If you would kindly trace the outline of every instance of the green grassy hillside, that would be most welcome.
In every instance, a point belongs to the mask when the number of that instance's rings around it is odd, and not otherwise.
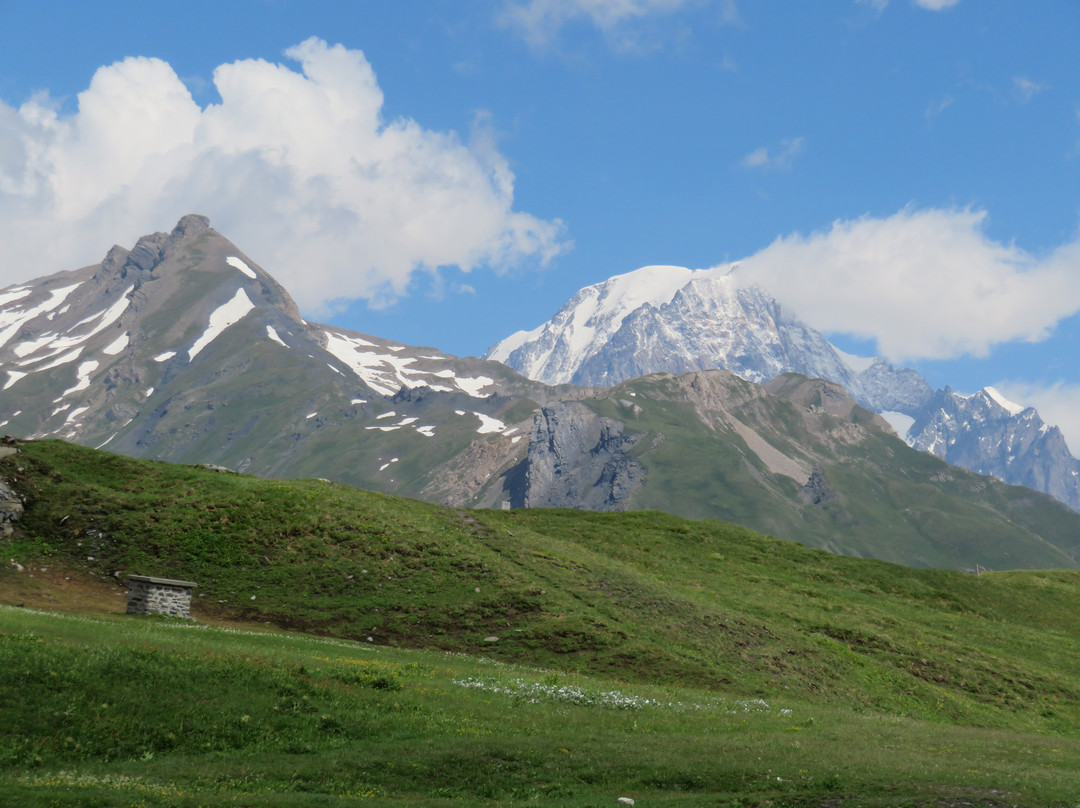
[[[831,413],[809,394],[842,393],[837,386],[788,373],[768,385],[777,394],[765,395],[763,388],[721,371],[683,376],[660,374],[632,380],[584,402],[601,414],[624,420],[628,430],[648,434],[633,451],[648,473],[644,487],[633,496],[630,507],[662,510],[687,517],[720,519],[835,552],[917,566],[963,569],[1080,568],[1080,515],[1046,495],[950,465],[925,452],[916,451],[872,422],[876,417],[843,394],[849,408]],[[828,498],[811,503],[799,495],[813,465],[820,469],[829,488]],[[759,453],[762,445],[802,466],[802,474],[773,473]],[[744,440],[750,429],[760,442],[756,450]],[[733,418],[743,425],[743,435],[732,429]]]
[[[971,574],[910,568],[832,555],[720,522],[694,522],[659,513],[600,514],[571,511],[457,511],[317,481],[278,482],[115,456],[53,441],[23,443],[18,454],[0,460],[0,472],[28,502],[25,515],[4,547],[0,579],[0,603],[25,602],[29,578],[90,576],[104,595],[93,621],[65,621],[26,610],[0,609],[1,796],[10,804],[280,805],[372,803],[609,805],[625,792],[648,805],[803,804],[895,805],[972,802],[1072,806],[1080,751],[1079,574],[1074,571]],[[334,636],[337,644],[179,628],[172,622],[124,616],[116,575],[127,572],[196,580],[194,615],[203,621],[237,620]],[[437,652],[474,653],[518,668]]]

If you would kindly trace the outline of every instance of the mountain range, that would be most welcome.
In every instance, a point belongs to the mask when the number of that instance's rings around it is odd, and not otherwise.
[[[569,507],[601,510],[656,509],[694,518],[718,518],[836,552],[923,566],[965,568],[1080,567],[1080,515],[1033,487],[1006,485],[992,467],[965,470],[934,456],[944,449],[1014,466],[1030,457],[1035,481],[1067,503],[1071,491],[1058,469],[1038,465],[1054,440],[1070,461],[1059,432],[989,392],[964,399],[948,391],[933,392],[918,375],[877,360],[858,364],[756,289],[738,287],[730,269],[701,272],[650,267],[584,290],[549,325],[499,344],[486,359],[464,358],[304,320],[287,291],[202,216],[183,217],[171,232],[144,236],[130,249],[116,246],[97,264],[0,290],[0,429],[21,438],[55,437],[126,455],[218,467],[268,477],[319,477],[461,507]],[[938,439],[917,449],[896,437],[897,413],[907,413],[914,433]],[[675,365],[655,368],[666,354]]]
[[[852,356],[836,348],[820,333],[785,311],[778,301],[740,276],[738,262],[704,270],[659,266],[646,267],[582,289],[547,322],[531,331],[520,331],[491,347],[485,357],[506,363],[528,377],[549,384],[611,385],[654,372],[680,373],[711,368],[726,368],[746,379],[763,383],[783,373],[797,373],[841,384],[860,404],[883,415],[910,445],[959,466],[1051,494],[1075,510],[1080,509],[1080,465],[1070,453],[1059,428],[1045,424],[1034,409],[1015,405],[990,386],[968,397],[947,389],[935,391],[915,370],[895,368],[883,359]]]

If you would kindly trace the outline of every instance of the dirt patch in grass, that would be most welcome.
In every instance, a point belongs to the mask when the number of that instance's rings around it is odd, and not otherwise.
[[[126,581],[120,582],[93,576],[83,571],[72,569],[62,564],[49,564],[18,567],[9,562],[0,567],[0,604],[46,610],[66,611],[84,613],[123,613],[126,607]]]

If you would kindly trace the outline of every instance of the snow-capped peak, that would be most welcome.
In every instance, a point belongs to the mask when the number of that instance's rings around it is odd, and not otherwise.
[[[528,377],[551,384],[569,382],[583,363],[602,349],[619,330],[630,315],[646,307],[659,308],[669,305],[678,293],[695,280],[707,278],[723,279],[731,274],[734,263],[706,269],[692,270],[684,267],[664,265],[647,266],[583,288],[556,313],[552,320],[530,331],[519,331],[490,348],[485,357],[511,365]]]

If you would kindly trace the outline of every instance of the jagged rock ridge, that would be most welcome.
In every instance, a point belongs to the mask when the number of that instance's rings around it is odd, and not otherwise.
[[[970,396],[961,396],[947,387],[934,396],[911,427],[912,445],[957,465],[1048,493],[1076,510],[1080,510],[1080,463],[1070,453],[1059,428],[1045,424],[1034,408],[1023,408],[1008,402],[994,388],[985,388]]]

